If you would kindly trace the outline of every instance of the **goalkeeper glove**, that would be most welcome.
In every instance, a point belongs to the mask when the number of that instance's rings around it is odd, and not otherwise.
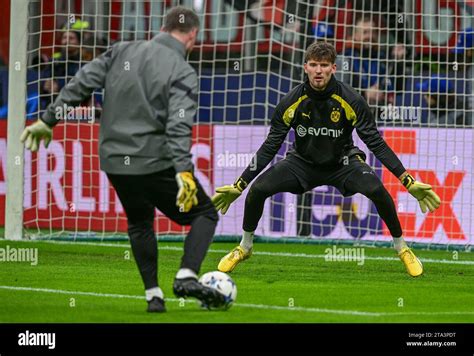
[[[35,153],[39,148],[41,140],[44,140],[44,144],[46,148],[47,148],[52,138],[52,128],[45,123],[41,120],[37,120],[35,123],[25,128],[20,138],[21,142],[25,143],[25,147]]]
[[[418,200],[421,209],[424,214],[429,210],[432,212],[437,209],[440,205],[441,201],[438,195],[433,191],[431,186],[417,181],[409,173],[405,173],[400,179],[402,183],[407,189],[410,194]]]
[[[176,180],[179,188],[176,200],[176,204],[182,212],[189,212],[192,208],[194,206],[198,204],[198,200],[196,196],[197,192],[197,187],[192,172],[181,172],[176,174]]]
[[[220,211],[224,215],[228,210],[230,206],[241,194],[243,190],[247,187],[247,183],[240,177],[233,185],[228,185],[220,187],[216,189],[216,194],[212,197],[212,201],[218,211]]]

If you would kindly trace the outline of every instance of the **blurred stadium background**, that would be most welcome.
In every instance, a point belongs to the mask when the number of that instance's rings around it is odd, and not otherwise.
[[[77,70],[119,40],[148,40],[159,31],[167,8],[178,4],[193,7],[203,21],[198,45],[189,58],[200,79],[199,108],[195,123],[193,153],[197,176],[210,195],[218,185],[232,183],[246,166],[266,135],[272,112],[282,96],[305,78],[302,68],[304,49],[316,40],[332,42],[338,51],[338,79],[348,82],[364,95],[376,114],[380,131],[407,168],[423,181],[434,186],[443,201],[443,206],[434,213],[424,216],[399,182],[356,140],[367,152],[368,162],[377,172],[395,200],[406,238],[415,245],[436,248],[470,249],[474,234],[473,137],[473,73],[474,1],[414,0],[319,0],[311,1],[269,0],[107,1],[68,0],[19,1],[0,0],[2,10],[0,31],[0,226],[6,226],[6,237],[81,240],[126,239],[126,221],[118,199],[98,165],[97,146],[102,93],[98,91],[76,111],[75,119],[60,124],[54,131],[54,141],[47,150],[43,147],[38,154],[23,153],[16,136],[8,139],[9,155],[7,160],[7,127],[26,118],[27,123],[37,118]],[[359,195],[344,199],[333,187],[321,187],[303,195],[280,194],[268,200],[257,234],[262,240],[351,243],[362,241],[375,245],[390,244],[390,235],[371,202]],[[220,220],[216,240],[236,239],[241,231],[244,196]],[[179,240],[186,231],[159,214],[155,228],[160,238]],[[281,159],[294,138],[293,131],[276,159]],[[25,80],[8,81],[9,75],[23,73]],[[23,180],[6,171],[21,168]],[[26,60],[27,70],[23,69],[21,57]],[[28,3],[23,13],[21,3]],[[13,40],[24,37],[25,42]]]

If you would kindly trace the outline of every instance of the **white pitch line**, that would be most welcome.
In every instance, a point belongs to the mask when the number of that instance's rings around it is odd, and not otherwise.
[[[448,312],[398,312],[388,313],[388,315],[393,316],[417,315],[468,315],[474,315],[474,311],[450,311]]]
[[[419,315],[474,315],[474,311],[426,312],[396,312],[392,313],[388,312],[371,312],[348,310],[342,310],[321,308],[303,307],[291,307],[271,305],[238,303],[234,303],[234,307],[239,307],[255,309],[280,310],[289,311],[297,311],[317,313],[336,314],[340,314],[373,317],[388,316]],[[144,296],[127,295],[104,293],[73,291],[60,290],[54,289],[38,288],[11,286],[0,286],[0,289],[8,290],[21,291],[40,292],[57,294],[80,295],[98,297],[112,298],[127,299],[144,300]],[[165,298],[166,301],[171,302],[182,302],[182,299],[170,298]],[[186,303],[197,303],[193,300],[185,300]]]
[[[22,291],[40,292],[57,294],[78,295],[112,298],[144,300],[144,296],[127,295],[104,293],[73,291],[60,290],[54,289],[7,286],[0,286],[0,289]],[[379,316],[380,313],[364,312],[359,311],[343,310],[322,309],[316,308],[291,307],[255,304],[245,304],[235,303],[234,306],[237,307],[252,308],[263,309],[301,311],[310,312],[353,315],[370,316]],[[175,302],[181,301],[180,299],[170,298],[165,298],[166,301]],[[185,301],[188,302],[196,302],[194,301]]]
[[[326,255],[318,254],[292,253],[280,252],[254,251],[252,255],[260,255],[280,257],[295,257],[306,258],[325,259]],[[68,245],[83,245],[98,246],[111,247],[130,248],[130,245],[119,243],[115,244],[111,243],[78,242],[36,240],[34,241],[22,241],[25,242],[43,242],[53,244]],[[420,258],[421,262],[432,263],[466,265],[474,265],[474,261],[465,261],[441,259]],[[369,260],[395,261],[399,261],[399,258],[395,257],[375,256],[364,256],[364,259]],[[180,247],[168,246],[159,246],[159,250],[180,251],[184,250]],[[226,250],[209,249],[207,253],[221,253],[226,254],[230,251]]]
[[[341,310],[321,308],[305,307],[299,307],[295,306],[291,307],[270,305],[254,304],[244,304],[236,303],[235,306],[242,307],[260,309],[282,310],[289,311],[299,311],[319,313],[338,314],[352,315],[367,316],[373,316],[375,317],[383,315],[383,313],[373,312],[356,311],[348,310]]]
[[[143,296],[125,295],[116,294],[100,293],[89,292],[73,291],[59,290],[55,289],[37,288],[26,287],[8,286],[0,286],[0,289],[22,291],[41,292],[59,294],[71,294],[89,296],[103,297],[118,298],[135,299],[139,299],[143,300],[144,298]]]

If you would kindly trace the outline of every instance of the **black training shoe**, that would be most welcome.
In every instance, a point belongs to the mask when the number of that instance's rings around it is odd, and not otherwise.
[[[154,313],[162,313],[166,311],[165,304],[164,300],[158,297],[153,297],[148,303],[147,312]]]
[[[225,304],[225,296],[214,289],[204,286],[200,283],[194,278],[190,277],[190,278],[179,279],[175,279],[173,287],[174,294],[179,298],[193,297],[199,299],[205,306],[219,307]]]

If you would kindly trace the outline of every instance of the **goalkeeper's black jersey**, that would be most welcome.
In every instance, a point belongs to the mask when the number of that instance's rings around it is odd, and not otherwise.
[[[334,166],[344,163],[344,157],[349,157],[355,154],[365,155],[353,143],[352,134],[354,127],[361,139],[374,154],[395,176],[399,177],[405,170],[402,163],[383,139],[377,129],[375,120],[364,98],[348,85],[337,80],[333,76],[325,90],[321,92],[313,90],[307,81],[297,86],[286,95],[277,106],[272,118],[270,131],[265,141],[259,149],[253,159],[253,163],[243,172],[242,177],[248,184],[268,165],[277,153],[291,128],[295,130],[295,141],[289,154],[294,154],[313,165]]]

